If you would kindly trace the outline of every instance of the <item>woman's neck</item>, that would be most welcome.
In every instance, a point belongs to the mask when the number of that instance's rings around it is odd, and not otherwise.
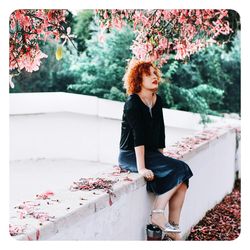
[[[148,100],[151,100],[155,97],[156,93],[155,91],[144,89],[140,89],[142,90],[138,93],[140,97],[144,98]]]

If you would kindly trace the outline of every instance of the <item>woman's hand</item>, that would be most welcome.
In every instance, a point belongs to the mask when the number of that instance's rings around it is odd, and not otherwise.
[[[154,173],[149,169],[144,168],[144,169],[139,170],[138,173],[142,175],[147,181],[152,181],[154,178]]]
[[[162,155],[163,153],[163,148],[159,148],[158,150]]]

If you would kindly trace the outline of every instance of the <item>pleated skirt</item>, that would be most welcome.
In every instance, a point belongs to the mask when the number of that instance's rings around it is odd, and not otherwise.
[[[151,170],[154,174],[154,179],[151,181],[147,181],[146,187],[147,191],[152,192],[158,195],[162,194],[170,190],[179,184],[184,182],[189,188],[189,180],[193,175],[193,174],[188,164],[183,161],[166,156],[157,150],[145,150],[145,164],[146,168]],[[136,162],[136,156],[134,150],[126,150],[120,149],[118,160],[119,166],[123,169],[128,170],[131,172],[138,172]]]

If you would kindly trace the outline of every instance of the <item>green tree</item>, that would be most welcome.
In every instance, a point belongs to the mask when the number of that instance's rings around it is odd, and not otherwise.
[[[93,10],[83,10],[78,12],[75,18],[73,28],[73,33],[77,36],[75,40],[77,44],[78,52],[79,54],[83,52],[83,51],[87,49],[86,42],[86,41],[91,39],[92,33],[94,32],[90,27],[91,21],[92,23],[94,19],[94,15]]]
[[[97,31],[90,40],[86,41],[87,47],[86,51],[71,65],[71,71],[74,72],[76,78],[78,79],[75,84],[68,85],[68,91],[78,93],[97,96],[103,98],[124,101],[125,99],[125,92],[123,88],[123,83],[122,79],[125,72],[125,68],[127,64],[127,59],[132,57],[130,46],[134,37],[132,29],[128,26],[119,31],[113,31],[106,35],[106,39],[105,43],[100,43],[98,40],[98,36]],[[98,28],[93,24],[91,29]]]
[[[15,85],[15,88],[9,88],[10,93],[31,92],[46,92],[67,91],[67,86],[75,81],[73,74],[69,70],[71,53],[75,53],[73,48],[71,52],[66,48],[68,47],[63,47],[63,58],[59,61],[56,60],[55,53],[57,47],[57,43],[47,43],[41,46],[43,51],[47,54],[49,58],[47,60],[43,60],[40,67],[38,71],[35,71],[31,73],[24,71],[21,72],[21,74],[13,78],[13,81]]]
[[[209,114],[216,114],[230,112],[240,113],[240,43],[239,36],[236,36],[231,43],[230,50],[224,46],[212,46],[207,48],[192,56],[188,62],[184,63],[172,60],[168,65],[164,65],[162,69],[164,77],[171,84],[161,87],[163,93],[167,89],[172,98],[167,97],[165,101],[166,106],[170,108],[172,107],[189,111],[197,112],[201,112]],[[186,92],[182,92],[185,91],[191,91],[194,98],[194,100],[185,101],[180,95],[185,94],[186,98],[190,95]],[[208,106],[205,105],[198,100],[202,97],[206,102]],[[193,91],[198,89],[202,90],[202,92]],[[194,102],[200,103],[196,105],[191,104]]]
[[[55,53],[58,45],[62,43],[64,39],[60,39],[62,40],[58,42],[52,41],[48,41],[44,42],[39,40],[38,43],[40,48],[44,53],[48,55],[48,59],[41,59],[41,65],[38,71],[33,71],[32,73],[22,70],[20,74],[12,78],[13,83],[15,84],[15,88],[9,88],[9,93],[30,92],[40,92],[63,91],[67,91],[67,87],[70,83],[74,82],[74,78],[69,70],[70,62],[69,57],[70,59],[71,54],[76,54],[76,51],[71,42],[66,43],[63,48],[63,58],[59,61],[56,60]],[[69,10],[66,19],[66,24],[60,24],[66,28],[74,23],[74,16]]]

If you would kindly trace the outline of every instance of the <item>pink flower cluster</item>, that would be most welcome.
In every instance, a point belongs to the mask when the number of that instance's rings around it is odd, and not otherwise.
[[[67,12],[66,10],[48,10],[44,9],[40,10],[30,9],[22,9],[14,11],[10,16],[9,43],[9,68],[11,73],[17,70],[19,72],[23,69],[29,72],[38,70],[42,59],[48,56],[42,52],[39,47],[39,40],[44,41],[49,39],[53,39],[57,41],[62,37],[66,39],[69,35],[63,25],[67,22],[65,20]]]
[[[27,217],[36,219],[42,222],[45,221],[49,221],[52,219],[54,219],[54,216],[50,216],[47,212],[39,211],[40,203],[35,202],[31,201],[26,201],[24,202],[18,206],[15,207],[16,210],[17,208],[17,213],[19,214],[19,218],[21,219],[25,219]]]
[[[209,45],[216,42],[216,39],[220,34],[227,35],[232,31],[227,20],[228,14],[228,10],[205,10],[148,10],[103,10],[95,10],[95,13],[98,18],[102,32],[102,41],[104,41],[103,33],[106,28],[116,28],[120,29],[128,23],[133,24],[134,31],[136,35],[136,39],[131,47],[133,53],[137,59],[154,61],[160,66],[167,62],[170,57],[170,54],[173,54],[176,60],[184,60],[192,54]]]
[[[26,225],[15,225],[9,224],[9,232],[11,236],[14,236],[22,234],[26,229]]]
[[[113,194],[112,189],[113,184],[117,182],[119,180],[110,180],[103,178],[99,178],[99,177],[97,178],[82,178],[78,181],[76,181],[70,186],[70,190],[72,191],[83,190],[88,190],[90,191],[96,189],[102,189],[108,193],[111,194],[109,193]]]
[[[219,127],[214,127],[209,129],[205,129],[196,133],[195,135],[190,137],[190,136],[182,138],[182,139],[164,149],[164,154],[171,157],[178,159],[182,159],[184,155],[199,147],[203,144],[216,138],[225,130],[232,128],[232,126],[221,126]]]

